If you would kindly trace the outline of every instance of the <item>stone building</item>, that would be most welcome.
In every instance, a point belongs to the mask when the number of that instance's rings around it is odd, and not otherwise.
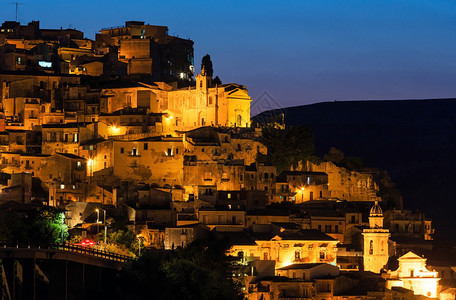
[[[248,286],[247,299],[252,300],[299,299],[332,299],[334,294],[334,284],[335,280],[340,274],[339,269],[335,266],[329,264],[319,263],[303,263],[299,264],[294,264],[277,269],[276,272],[277,276],[270,277],[261,276],[255,277],[249,282]]]
[[[127,65],[127,74],[131,75],[138,74],[147,74],[151,75],[154,81],[166,81],[189,80],[193,75],[194,62],[193,59],[193,41],[169,35],[168,32],[168,27],[164,26],[149,25],[139,21],[127,21],[124,26],[105,28],[101,29],[99,34],[96,35],[96,39],[94,46],[97,52],[105,54],[111,52],[118,55],[112,61],[118,61]]]
[[[362,172],[350,171],[344,168],[336,166],[336,165],[330,162],[322,162],[318,164],[308,161],[307,161],[303,167],[304,171],[319,172],[323,172],[327,174],[329,184],[327,188],[328,197],[331,198],[344,199],[350,201],[378,201],[381,199],[377,195],[379,188],[373,179],[372,173],[368,172]]]
[[[386,279],[386,284],[387,288],[402,287],[413,291],[415,295],[421,295],[432,298],[438,298],[438,283],[440,279],[438,276],[438,272],[429,271],[426,267],[426,259],[417,255],[413,252],[409,252],[399,258],[399,266],[397,270],[393,271],[390,271],[382,276]]]
[[[232,245],[226,253],[239,258],[244,262],[259,260],[274,260],[276,264],[276,268],[280,268],[295,263],[321,263],[336,264],[337,246],[338,241],[327,235],[316,230],[302,230],[298,229],[290,230],[282,230],[276,233],[266,231],[256,232],[241,232],[237,235],[245,235],[242,237],[237,236],[232,238]]]

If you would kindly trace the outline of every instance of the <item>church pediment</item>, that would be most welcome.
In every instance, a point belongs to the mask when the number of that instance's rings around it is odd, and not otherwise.
[[[411,251],[409,251],[409,252],[400,257],[399,260],[407,260],[412,259],[425,260],[425,259],[419,256]]]
[[[248,94],[247,90],[243,90],[243,89],[236,88],[228,93],[228,97],[230,98],[234,98],[241,99],[251,100],[250,96]]]

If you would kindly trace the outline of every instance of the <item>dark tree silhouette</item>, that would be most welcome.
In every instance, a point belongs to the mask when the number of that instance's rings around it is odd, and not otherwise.
[[[202,58],[201,69],[202,71],[204,67],[204,69],[206,73],[206,75],[212,78],[213,74],[213,66],[210,55],[208,54],[207,54]]]

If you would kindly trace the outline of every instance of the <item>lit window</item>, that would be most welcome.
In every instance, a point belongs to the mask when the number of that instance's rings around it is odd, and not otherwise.
[[[60,186],[60,189],[64,189],[65,187],[64,183],[63,185],[62,183]]]

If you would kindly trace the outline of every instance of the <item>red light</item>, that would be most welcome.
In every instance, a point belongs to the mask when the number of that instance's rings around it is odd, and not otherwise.
[[[81,241],[80,245],[83,246],[91,246],[95,245],[95,242],[89,239],[84,239],[86,240]]]

